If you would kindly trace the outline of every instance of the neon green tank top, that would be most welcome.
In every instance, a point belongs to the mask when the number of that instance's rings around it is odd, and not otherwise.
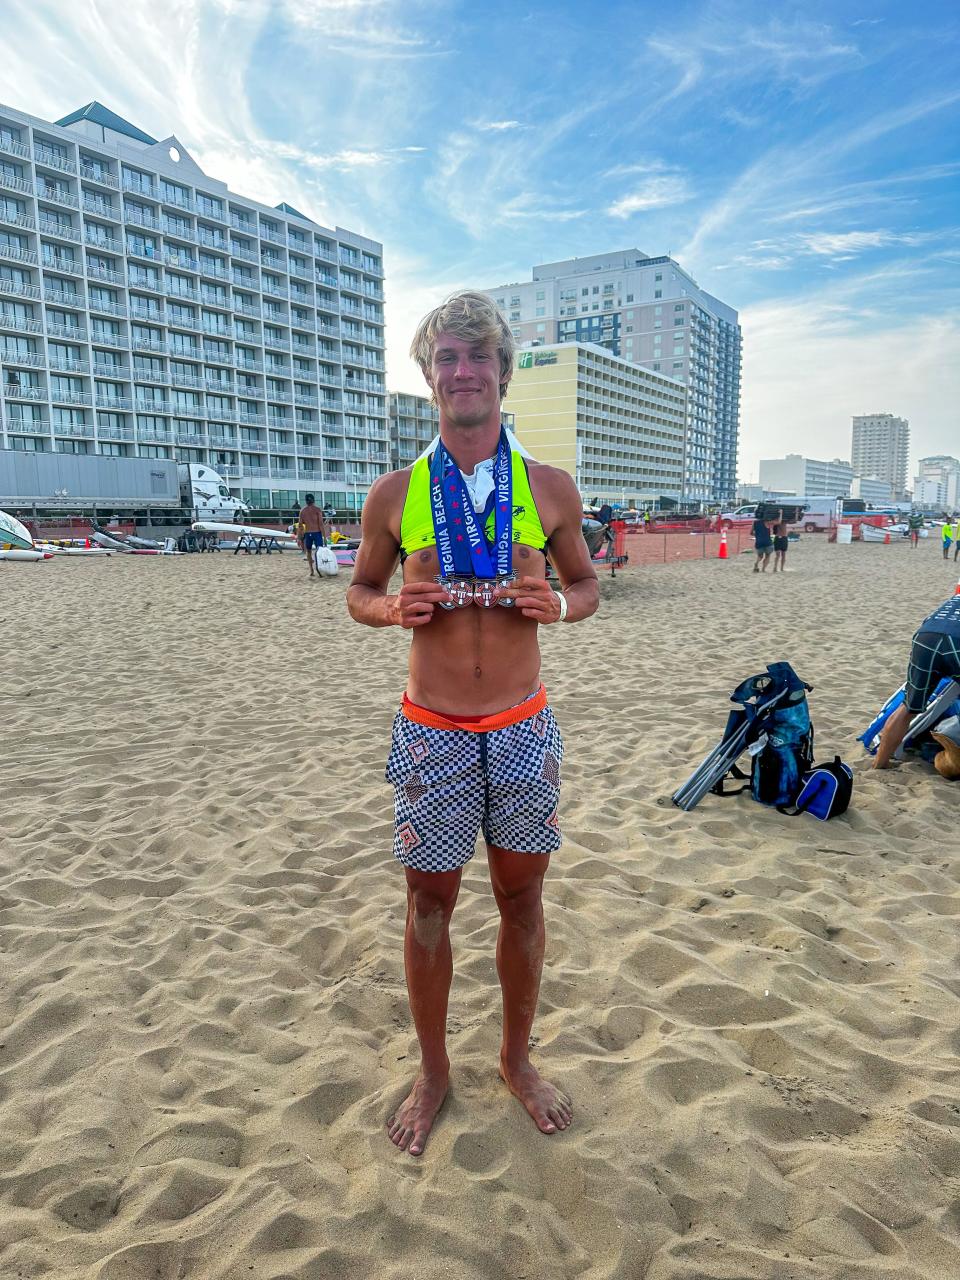
[[[401,519],[401,552],[404,557],[432,545],[436,542],[430,497],[430,456],[417,459],[412,468]],[[511,450],[513,505],[512,540],[545,552],[547,541],[532,494],[523,457],[518,451]],[[491,544],[495,535],[495,514],[492,510],[485,524],[485,533]]]

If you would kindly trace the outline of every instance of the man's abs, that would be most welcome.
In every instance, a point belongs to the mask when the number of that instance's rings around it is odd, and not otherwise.
[[[407,692],[411,700],[432,710],[452,715],[489,715],[514,705],[539,688],[540,660],[537,623],[526,618],[516,609],[495,605],[489,609],[475,604],[449,610],[436,606],[430,623],[413,631]],[[434,549],[409,557],[404,568],[405,581],[431,581],[440,571]],[[544,555],[524,546],[515,548],[514,568],[518,575],[543,577],[545,570]]]

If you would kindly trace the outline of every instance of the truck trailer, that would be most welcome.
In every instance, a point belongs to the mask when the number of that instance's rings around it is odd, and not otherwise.
[[[248,505],[231,495],[220,474],[203,464],[185,464],[166,459],[131,458],[46,452],[26,452],[0,449],[0,509],[19,515],[52,514],[105,515],[130,513],[143,515],[152,523],[188,526],[198,520],[233,521],[235,516],[248,514]]]

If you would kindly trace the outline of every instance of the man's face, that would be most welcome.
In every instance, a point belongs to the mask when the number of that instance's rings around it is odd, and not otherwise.
[[[495,343],[471,342],[451,334],[441,333],[437,338],[427,380],[433,391],[443,420],[453,426],[477,426],[500,416],[500,358]]]

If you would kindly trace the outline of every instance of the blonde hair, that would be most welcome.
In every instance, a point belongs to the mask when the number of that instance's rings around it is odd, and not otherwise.
[[[438,307],[427,314],[417,327],[410,349],[410,355],[419,365],[425,376],[429,373],[437,338],[442,333],[449,333],[466,341],[481,343],[495,343],[500,362],[500,394],[502,400],[514,369],[515,342],[502,314],[489,297],[476,291],[462,291],[451,295]]]

